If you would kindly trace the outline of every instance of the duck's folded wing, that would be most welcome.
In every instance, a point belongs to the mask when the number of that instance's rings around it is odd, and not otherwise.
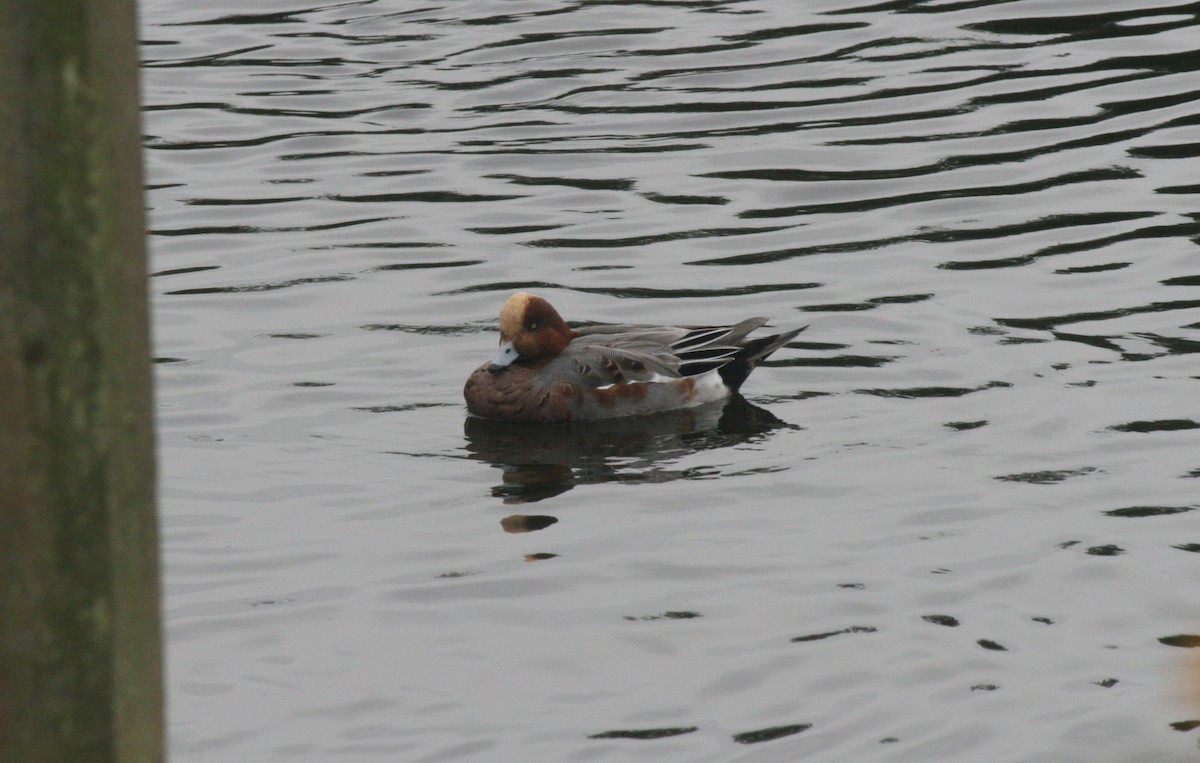
[[[582,329],[570,348],[569,353],[584,386],[599,387],[622,383],[663,381],[697,375],[720,368],[730,362],[740,350],[740,342],[752,331],[765,323],[765,319],[753,318],[732,326],[679,327],[661,326],[601,326]]]
[[[603,344],[591,344],[580,347],[569,353],[569,361],[575,366],[573,370],[581,386],[593,388],[629,383],[662,381],[680,378],[679,359],[671,352],[663,350],[661,346],[631,347],[619,347]],[[558,360],[568,360],[563,356]]]

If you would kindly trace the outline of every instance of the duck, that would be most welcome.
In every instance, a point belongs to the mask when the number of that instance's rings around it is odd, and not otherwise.
[[[520,291],[507,299],[499,314],[499,348],[494,358],[478,367],[469,375],[463,390],[469,414],[480,418],[516,422],[572,422],[651,414],[695,407],[727,398],[741,386],[760,363],[808,327],[749,338],[750,334],[767,323],[766,317],[749,318],[732,325],[679,326],[628,324],[570,327],[546,298]]]

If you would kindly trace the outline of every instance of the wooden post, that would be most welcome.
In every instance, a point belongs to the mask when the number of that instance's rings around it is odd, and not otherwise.
[[[164,759],[161,649],[151,374],[148,339],[135,0],[0,0],[0,737],[0,763],[157,763]]]

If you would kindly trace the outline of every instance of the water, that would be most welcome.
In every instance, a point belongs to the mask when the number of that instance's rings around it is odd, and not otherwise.
[[[1196,160],[1200,153],[1200,5],[1121,2],[788,2],[784,0],[665,2],[190,3],[152,0],[141,8],[160,425],[171,740],[173,761],[846,761],[1193,761],[1200,707],[1185,702],[1182,679],[1200,623],[1197,369],[1200,321]],[[710,323],[768,314],[778,327],[812,326],[753,375],[731,408],[582,429],[499,427],[465,419],[461,382],[493,352],[498,306],[519,287],[546,295],[569,320]]]

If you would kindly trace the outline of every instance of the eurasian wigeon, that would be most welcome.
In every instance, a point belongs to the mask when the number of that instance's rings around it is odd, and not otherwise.
[[[465,385],[464,394],[470,413],[483,418],[511,421],[562,422],[654,413],[692,407],[722,399],[738,389],[757,365],[807,327],[751,339],[746,336],[766,323],[766,318],[750,318],[731,326],[682,326],[608,325],[571,329],[546,299],[521,291],[508,299],[500,311],[500,348],[495,358],[472,372]]]

